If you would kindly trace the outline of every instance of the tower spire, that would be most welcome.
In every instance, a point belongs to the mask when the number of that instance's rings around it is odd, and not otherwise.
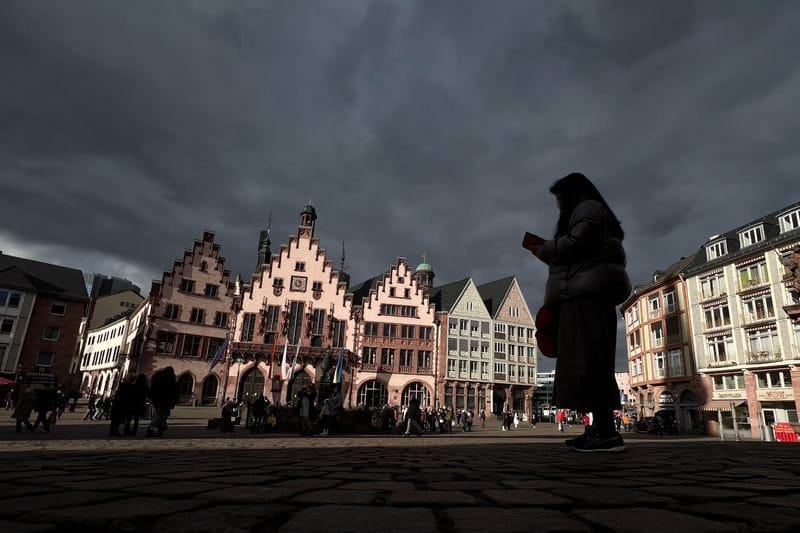
[[[340,267],[340,271],[343,272],[345,271],[345,243],[346,242],[342,241],[342,251]]]

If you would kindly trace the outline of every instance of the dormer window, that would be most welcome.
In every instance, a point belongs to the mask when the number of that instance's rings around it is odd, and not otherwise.
[[[764,240],[764,235],[763,226],[760,225],[741,232],[739,233],[740,244],[742,248],[753,245]]]
[[[722,240],[706,246],[707,260],[712,260],[723,256],[727,254],[727,244],[725,240]]]
[[[781,233],[783,233],[796,229],[800,228],[800,209],[796,209],[796,210],[780,215],[779,220]]]

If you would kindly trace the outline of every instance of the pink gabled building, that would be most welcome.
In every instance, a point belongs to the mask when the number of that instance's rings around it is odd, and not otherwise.
[[[352,312],[352,296],[347,292],[348,280],[347,275],[335,269],[315,234],[317,215],[313,206],[307,205],[301,212],[297,234],[290,237],[277,254],[271,254],[269,231],[262,231],[256,269],[249,282],[240,285],[235,302],[236,317],[233,336],[225,365],[227,378],[223,396],[248,401],[262,394],[275,404],[285,404],[293,400],[304,385],[319,385],[325,364],[335,366],[342,350],[347,361],[345,372],[353,365],[354,332]],[[351,384],[350,373],[342,381],[342,394],[346,398]],[[281,369],[285,349],[288,368]]]
[[[219,402],[222,379],[222,365],[210,366],[215,355],[229,333],[234,286],[230,279],[230,272],[225,269],[225,259],[220,256],[220,245],[214,242],[214,232],[205,231],[201,240],[195,240],[191,250],[185,250],[182,259],[174,262],[171,269],[164,272],[161,281],[153,281],[149,297],[151,306],[147,341],[141,345],[141,353],[131,355],[139,360],[133,364],[134,371],[152,375],[170,365],[174,368],[179,382],[180,404],[215,405]]]
[[[379,408],[387,404],[394,406],[407,406],[412,397],[418,398],[422,407],[434,407],[436,387],[437,326],[435,305],[430,301],[428,293],[433,279],[433,272],[425,261],[413,272],[405,258],[399,256],[388,272],[371,278],[351,289],[357,335],[356,341],[361,360],[349,400],[352,404],[369,408]]]

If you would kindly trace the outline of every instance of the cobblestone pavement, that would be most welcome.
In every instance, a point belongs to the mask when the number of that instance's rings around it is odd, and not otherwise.
[[[163,439],[103,438],[107,425],[77,423],[61,425],[48,434],[15,434],[7,423],[0,424],[0,532],[55,531],[151,531],[172,533],[232,531],[331,532],[628,531],[796,531],[800,520],[800,446],[755,442],[721,442],[710,439],[666,438],[659,440],[626,434],[627,451],[621,454],[582,454],[566,449],[562,436],[545,426],[503,433],[493,428],[468,434],[428,435],[422,437],[384,436],[299,437],[287,435],[249,435],[240,429],[225,437],[196,425],[175,421]]]

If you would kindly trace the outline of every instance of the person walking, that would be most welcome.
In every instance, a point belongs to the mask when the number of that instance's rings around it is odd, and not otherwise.
[[[267,402],[263,394],[259,394],[259,396],[253,401],[251,409],[252,415],[251,427],[250,428],[251,434],[255,434],[263,431],[267,406]]]
[[[174,368],[169,366],[164,369],[153,376],[151,386],[151,400],[155,411],[155,415],[151,421],[146,437],[160,437],[167,428],[167,421],[171,411],[177,402],[178,394],[178,386]]]
[[[485,428],[486,414],[485,409],[481,409],[479,413],[480,420],[481,424],[481,428]]]
[[[133,374],[128,374],[123,381],[117,388],[111,406],[109,436],[121,436],[120,427],[131,415],[134,408],[135,396],[135,387],[134,383],[136,378]]]
[[[28,431],[33,431],[34,428],[30,421],[31,414],[35,407],[36,399],[35,394],[32,388],[28,387],[22,393],[17,401],[12,414],[12,417],[16,419],[16,432],[20,434],[23,424]]]
[[[423,432],[420,422],[420,402],[416,397],[412,397],[409,402],[409,405],[406,411],[404,419],[405,425],[404,423],[405,428],[404,435],[409,436],[412,432],[418,436],[422,436]]]
[[[148,418],[149,414],[144,411],[150,407],[146,404],[150,394],[147,376],[141,372],[136,378],[133,387],[133,395],[131,408],[125,420],[125,435],[130,436],[135,436],[138,432],[140,417]]]
[[[555,182],[550,188],[560,211],[553,238],[548,240],[534,236],[536,243],[526,242],[526,247],[549,268],[544,305],[556,314],[553,343],[556,360],[554,399],[558,405],[593,413],[592,425],[581,437],[567,440],[565,444],[574,450],[584,452],[619,452],[625,449],[622,437],[614,428],[613,411],[620,409],[619,392],[614,376],[617,328],[616,306],[627,298],[632,288],[625,269],[626,257],[622,242],[624,235],[620,222],[594,184],[584,174],[572,173]]]
[[[55,403],[56,397],[56,393],[54,389],[50,387],[46,387],[41,389],[37,389],[35,395],[36,399],[35,404],[35,408],[37,412],[37,417],[33,425],[32,431],[35,431],[38,427],[40,423],[43,425],[44,431],[49,433],[50,429],[51,421],[49,414],[51,411],[55,411],[56,407]]]

